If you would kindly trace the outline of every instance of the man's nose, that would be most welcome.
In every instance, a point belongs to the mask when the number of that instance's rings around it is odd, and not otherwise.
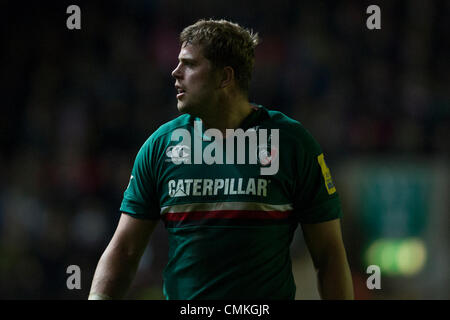
[[[173,77],[177,79],[178,78],[180,78],[180,64],[178,64],[176,68],[173,70],[171,74],[172,76]]]

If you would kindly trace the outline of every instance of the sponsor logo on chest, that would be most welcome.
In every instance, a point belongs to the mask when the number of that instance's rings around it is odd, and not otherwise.
[[[168,185],[169,197],[201,196],[230,195],[252,195],[266,197],[267,195],[267,190],[270,180],[262,178],[226,178],[222,179],[185,179],[169,180]]]

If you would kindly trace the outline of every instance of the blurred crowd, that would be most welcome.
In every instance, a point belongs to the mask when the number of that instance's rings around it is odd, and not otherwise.
[[[367,4],[345,1],[332,2],[287,0],[271,1],[217,1],[133,0],[135,1],[81,2],[81,30],[66,29],[67,4],[40,2],[26,5],[4,4],[2,59],[2,95],[0,120],[0,299],[86,299],[97,262],[113,233],[119,218],[119,207],[137,151],[146,138],[159,126],[177,116],[174,82],[170,73],[176,65],[179,48],[178,36],[183,28],[201,18],[226,18],[257,31],[263,41],[256,50],[256,61],[250,93],[251,101],[282,112],[303,123],[319,142],[327,155],[330,167],[355,155],[397,155],[429,158],[450,156],[450,114],[450,51],[448,38],[450,11],[450,1],[381,1],[382,30],[367,30]],[[158,228],[144,257],[132,297],[139,297],[140,288],[160,288],[162,271],[167,253],[163,229]],[[66,268],[74,263],[82,269],[82,290],[68,290]],[[158,289],[149,296],[159,296]]]

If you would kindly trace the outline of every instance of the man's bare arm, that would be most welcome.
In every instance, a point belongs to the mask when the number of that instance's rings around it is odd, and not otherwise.
[[[122,214],[115,232],[109,244],[102,255],[97,266],[92,283],[90,292],[89,299],[119,299],[124,297],[134,277],[141,258],[151,235],[159,220],[146,220],[134,218],[126,214]]]
[[[318,288],[322,299],[354,299],[353,285],[350,270],[348,263],[345,249],[342,238],[340,223],[340,219],[337,219],[329,221],[315,224],[302,224],[303,234],[317,272],[318,280]]]

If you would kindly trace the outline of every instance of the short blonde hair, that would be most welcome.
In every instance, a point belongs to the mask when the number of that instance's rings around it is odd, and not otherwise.
[[[254,62],[255,48],[259,41],[258,34],[235,23],[225,20],[200,19],[194,24],[187,27],[180,33],[180,44],[192,44],[201,46],[205,57],[212,62],[213,66],[218,68],[228,66],[232,67],[239,87],[243,92],[247,93],[249,88]]]

